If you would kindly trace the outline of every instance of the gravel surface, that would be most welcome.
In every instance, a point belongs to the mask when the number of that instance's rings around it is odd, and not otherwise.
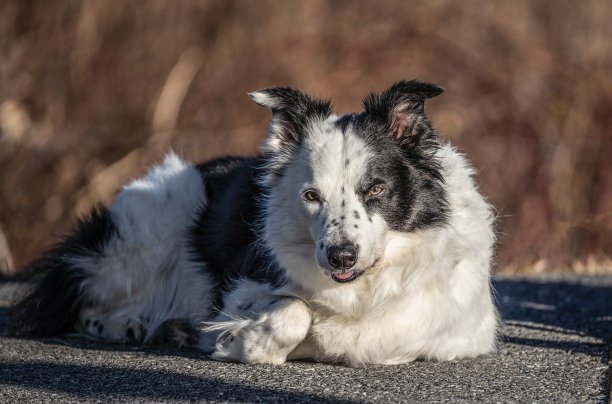
[[[498,353],[473,359],[438,363],[421,361],[401,366],[375,366],[364,368],[352,368],[304,362],[293,362],[283,366],[249,365],[213,362],[198,352],[162,347],[109,346],[78,338],[46,339],[33,340],[4,338],[0,341],[0,402],[176,402],[195,401],[232,402],[472,402],[583,402],[608,403],[610,398],[610,350],[612,346],[612,276],[590,277],[573,277],[499,278],[494,282],[499,307],[505,322]],[[6,306],[18,284],[0,282],[0,305]]]

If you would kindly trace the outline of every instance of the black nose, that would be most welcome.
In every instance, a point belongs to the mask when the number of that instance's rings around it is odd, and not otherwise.
[[[352,267],[357,260],[357,249],[353,245],[349,244],[345,244],[340,246],[332,246],[328,248],[327,253],[328,263],[335,269],[348,269]]]

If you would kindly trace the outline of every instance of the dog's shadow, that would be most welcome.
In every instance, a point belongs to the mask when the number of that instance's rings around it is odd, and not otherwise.
[[[2,373],[6,373],[10,377],[0,377],[3,385],[16,385],[21,388],[68,394],[79,400],[86,400],[102,397],[106,400],[130,401],[136,399],[155,400],[178,400],[226,402],[250,402],[263,401],[292,402],[324,402],[330,399],[324,395],[301,392],[293,392],[283,388],[277,389],[224,380],[220,377],[186,374],[157,369],[139,369],[120,367],[71,364],[62,364],[48,361],[29,361],[25,363],[10,363],[2,365]],[[334,400],[334,402],[351,402],[343,400]]]
[[[579,352],[600,357],[603,346],[612,342],[612,286],[605,286],[604,277],[538,279],[502,277],[492,282],[496,293],[496,302],[505,325],[522,329],[520,333],[508,331],[504,334],[503,341],[509,343],[564,350],[570,352]],[[550,332],[565,335],[561,338],[540,338]],[[587,339],[595,339],[590,343]]]

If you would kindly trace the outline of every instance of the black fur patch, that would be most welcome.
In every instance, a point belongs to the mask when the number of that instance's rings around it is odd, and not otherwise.
[[[213,307],[220,310],[223,306],[223,295],[231,289],[234,279],[245,277],[261,282],[280,283],[281,277],[274,263],[259,241],[257,230],[257,222],[262,215],[261,197],[266,190],[253,179],[260,175],[261,160],[256,158],[224,158],[211,161],[197,167],[205,179],[208,201],[207,206],[201,208],[198,218],[190,230],[190,245],[194,260],[202,263],[202,271],[211,275],[216,284]]]
[[[361,192],[370,222],[373,211],[381,214],[394,231],[413,231],[445,223],[449,208],[440,165],[435,155],[440,146],[438,141],[436,132],[423,112],[425,99],[438,95],[443,91],[441,87],[413,80],[409,82],[402,81],[394,85],[380,95],[370,95],[364,100],[365,112],[353,118],[352,130],[368,144],[374,155],[365,171],[367,175],[362,179]],[[370,196],[367,191],[373,186],[382,183],[384,190],[380,195]]]
[[[346,133],[347,128],[353,123],[356,114],[349,114],[341,116],[337,121],[336,119],[335,126],[340,129],[342,133]]]
[[[333,113],[333,108],[330,101],[318,99],[307,95],[297,90],[287,87],[276,87],[257,91],[266,95],[269,101],[259,104],[271,109],[273,114],[273,121],[276,120],[282,124],[282,132],[272,134],[280,136],[280,140],[286,142],[300,142],[303,134],[302,131],[308,124],[310,119],[317,118],[324,120]]]
[[[365,111],[368,119],[384,125],[386,134],[391,137],[397,139],[399,143],[405,150],[420,149],[416,151],[424,152],[429,147],[437,145],[437,135],[424,112],[425,99],[437,96],[445,90],[436,85],[415,80],[398,82],[379,95],[371,94],[363,100]],[[413,157],[418,157],[417,152]],[[425,157],[429,156],[425,152]]]
[[[79,290],[79,286],[86,276],[84,271],[70,262],[69,258],[90,257],[100,256],[104,248],[111,239],[118,236],[117,230],[109,211],[103,207],[98,207],[92,211],[89,217],[79,221],[75,231],[55,247],[29,266],[26,270],[34,285],[30,292],[15,305],[9,313],[10,323],[8,334],[18,336],[42,337],[59,336],[72,330],[82,306],[87,303]]]

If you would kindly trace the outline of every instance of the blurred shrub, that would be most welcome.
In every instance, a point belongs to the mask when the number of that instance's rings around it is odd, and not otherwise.
[[[0,6],[0,222],[17,267],[34,258],[70,227],[75,215],[83,213],[99,200],[109,204],[120,185],[141,174],[170,147],[188,158],[198,160],[224,154],[253,154],[266,133],[268,113],[249,102],[246,92],[267,86],[288,85],[334,99],[338,112],[356,111],[365,92],[382,89],[400,78],[419,78],[446,86],[447,94],[429,103],[428,112],[442,134],[470,156],[478,170],[481,187],[499,211],[500,267],[512,270],[545,270],[612,271],[610,260],[612,249],[612,132],[611,27],[612,3],[603,1],[386,1],[185,1],[44,1],[4,0]]]

